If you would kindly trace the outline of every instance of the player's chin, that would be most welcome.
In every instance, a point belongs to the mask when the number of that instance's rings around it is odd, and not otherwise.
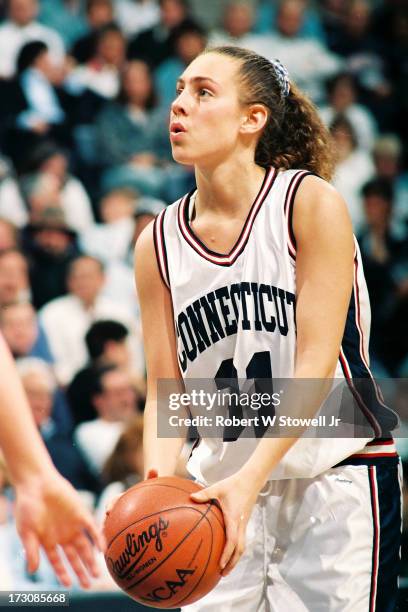
[[[196,160],[195,156],[191,155],[188,151],[182,149],[182,147],[172,145],[172,154],[174,161],[180,164],[187,165],[193,165]]]

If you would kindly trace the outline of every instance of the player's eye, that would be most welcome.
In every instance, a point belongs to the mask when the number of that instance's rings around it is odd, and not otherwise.
[[[182,93],[183,89],[179,87],[177,89],[176,87],[175,93],[177,98],[181,93]]]
[[[211,92],[209,90],[202,88],[199,91],[200,98],[201,97],[211,96]]]

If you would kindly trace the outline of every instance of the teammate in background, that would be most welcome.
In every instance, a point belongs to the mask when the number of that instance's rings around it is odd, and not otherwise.
[[[105,541],[98,531],[91,515],[84,507],[79,495],[75,490],[55,469],[37,430],[18,375],[8,349],[0,335],[0,358],[1,366],[0,389],[0,446],[5,458],[16,494],[15,517],[17,529],[25,550],[29,573],[35,572],[39,564],[39,547],[43,548],[57,576],[63,585],[67,587],[71,586],[72,582],[57,546],[61,547],[77,576],[82,587],[86,588],[90,586],[89,574],[95,578],[99,575],[92,544],[103,550]]]
[[[313,106],[289,79],[285,68],[277,61],[272,63],[250,51],[233,47],[222,47],[205,51],[188,66],[178,81],[177,96],[171,107],[170,136],[175,161],[195,166],[197,189],[168,207],[142,234],[136,247],[136,278],[142,314],[148,382],[144,432],[144,466],[147,477],[173,475],[183,439],[157,437],[157,379],[238,378],[348,379],[350,386],[354,376],[371,380],[368,363],[369,301],[358,248],[344,201],[328,183],[333,167],[328,137]],[[324,612],[393,611],[396,602],[400,530],[399,462],[392,439],[382,440],[378,432],[361,439],[275,438],[225,440],[201,437],[187,464],[192,475],[208,487],[192,496],[197,502],[217,498],[225,514],[227,542],[220,562],[225,577],[210,594],[186,609],[210,612],[280,610]]]

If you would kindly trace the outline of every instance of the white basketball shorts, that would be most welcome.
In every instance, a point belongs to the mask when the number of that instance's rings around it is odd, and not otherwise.
[[[392,612],[396,607],[401,527],[401,467],[398,457],[354,460],[354,464],[344,462],[314,478],[273,481],[268,482],[259,496],[247,527],[245,552],[231,574],[221,580],[215,589],[197,603],[181,608],[184,612]]]

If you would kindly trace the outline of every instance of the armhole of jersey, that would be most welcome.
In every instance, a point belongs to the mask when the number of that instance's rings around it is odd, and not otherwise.
[[[169,290],[170,288],[169,273],[168,268],[167,253],[164,235],[164,216],[167,209],[163,209],[156,217],[154,221],[153,233],[155,253],[160,274],[163,282]]]
[[[304,170],[300,170],[293,175],[288,186],[284,203],[284,211],[287,225],[288,245],[288,251],[292,260],[296,261],[296,241],[293,229],[293,214],[294,202],[297,191],[302,181],[305,177],[310,175],[317,176],[312,172]]]

